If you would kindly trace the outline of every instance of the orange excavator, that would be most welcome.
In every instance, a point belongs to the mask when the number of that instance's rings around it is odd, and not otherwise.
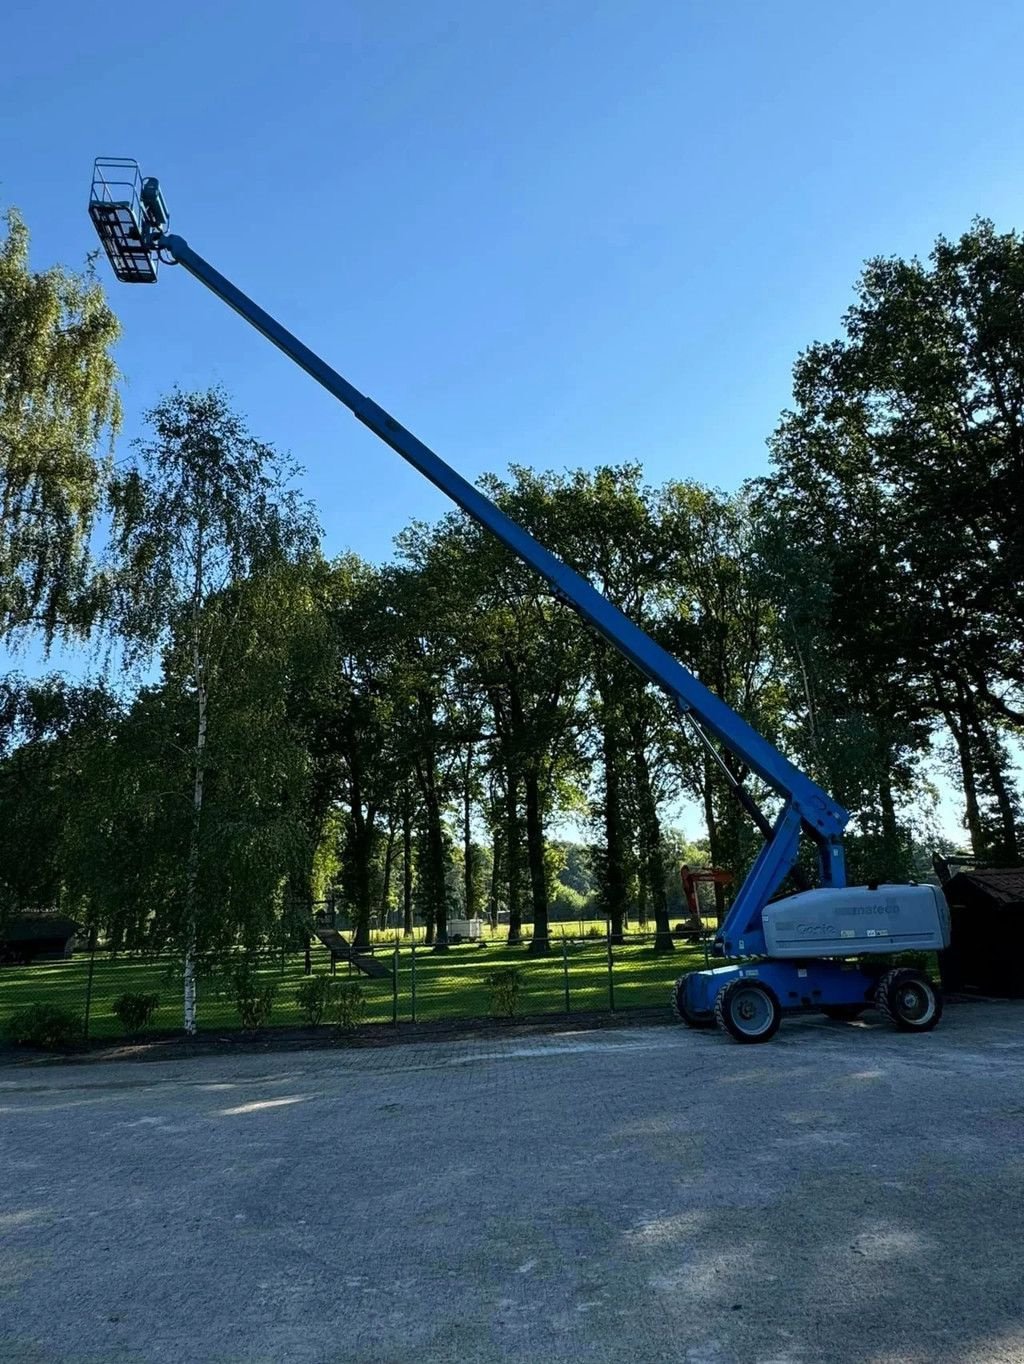
[[[691,869],[687,864],[683,864],[680,870],[683,892],[689,913],[689,927],[699,931],[705,927],[701,918],[697,889],[699,883],[709,883],[715,885],[727,885],[732,883],[734,879],[733,873],[722,869],[708,868]]]

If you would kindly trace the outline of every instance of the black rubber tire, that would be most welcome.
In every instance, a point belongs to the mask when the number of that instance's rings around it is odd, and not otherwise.
[[[914,1032],[927,1032],[934,1028],[940,1020],[943,1012],[942,992],[921,972],[913,968],[896,968],[883,974],[877,984],[875,1002],[880,1011],[899,1031]],[[915,1001],[912,1006],[909,999],[913,994]]]
[[[867,1004],[841,1004],[837,1005],[822,1006],[821,1012],[824,1016],[835,1021],[852,1021],[860,1017]]]
[[[687,1027],[695,1029],[706,1029],[715,1027],[715,1017],[713,1011],[706,1014],[694,1014],[686,1008],[683,992],[686,976],[677,979],[672,989],[672,1007],[675,1017]]]
[[[750,1044],[766,1042],[774,1036],[780,1026],[782,1013],[778,999],[771,987],[761,981],[748,977],[740,977],[725,985],[716,998],[714,1012],[717,1025],[739,1043]],[[750,992],[760,994],[768,1008],[768,1022],[757,1032],[744,1031],[743,1020],[737,1017],[737,1001]]]

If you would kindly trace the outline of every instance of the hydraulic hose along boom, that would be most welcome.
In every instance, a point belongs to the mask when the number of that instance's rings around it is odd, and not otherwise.
[[[141,178],[135,162],[104,160],[96,162],[89,211],[118,279],[135,284],[156,282],[159,261],[178,264],[218,296],[348,408],[368,428],[546,580],[556,594],[667,695],[719,760],[710,734],[784,799],[781,813],[770,826],[724,767],[740,800],[761,826],[766,841],[720,930],[715,950],[728,957],[795,956],[780,943],[770,949],[765,936],[765,909],[796,862],[801,829],[812,838],[817,847],[822,889],[804,892],[779,903],[808,902],[800,916],[828,917],[822,896],[829,896],[832,913],[868,892],[845,887],[842,834],[850,815],[576,571],[567,566],[369,397],[363,394],[214,268],[181,237],[167,233],[169,219],[157,180]],[[686,976],[676,989],[677,1005],[688,1021],[705,1021],[725,987],[747,979],[746,994],[756,989],[748,968],[727,967]],[[809,987],[778,1003],[778,1008],[814,1007]],[[895,896],[932,888],[883,887],[894,912],[901,913]],[[801,938],[806,953],[820,952],[820,931]],[[701,989],[690,986],[695,977],[716,977]],[[828,961],[817,962],[829,980],[836,972]],[[796,968],[779,961],[783,974]],[[762,1040],[760,1034],[741,1040]]]

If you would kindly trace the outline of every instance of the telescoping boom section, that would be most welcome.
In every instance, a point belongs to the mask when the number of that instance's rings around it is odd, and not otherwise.
[[[160,263],[180,265],[226,303],[342,403],[375,434],[544,579],[556,594],[665,694],[715,754],[713,740],[737,757],[783,799],[773,825],[762,819],[743,787],[736,794],[761,825],[766,841],[722,925],[715,946],[721,956],[748,958],[766,953],[764,910],[796,863],[801,832],[809,836],[817,847],[821,886],[783,902],[810,901],[812,918],[824,911],[821,895],[833,896],[833,909],[846,899],[842,837],[849,813],[604,596],[583,576],[560,560],[372,399],[360,391],[218,271],[181,237],[168,233],[169,217],[157,180],[142,177],[135,162],[102,158],[95,164],[89,212],[117,278],[128,283],[155,283]],[[695,1018],[707,1014],[707,989],[688,1011]],[[813,1007],[813,997],[801,1000],[787,999],[780,1007]],[[912,888],[885,887],[891,901]],[[859,951],[871,939],[849,942]],[[718,994],[730,982],[713,981]]]

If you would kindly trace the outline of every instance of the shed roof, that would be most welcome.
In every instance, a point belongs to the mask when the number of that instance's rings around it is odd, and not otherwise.
[[[978,868],[959,872],[943,887],[947,896],[951,900],[985,898],[995,906],[1024,906],[1024,868]]]

